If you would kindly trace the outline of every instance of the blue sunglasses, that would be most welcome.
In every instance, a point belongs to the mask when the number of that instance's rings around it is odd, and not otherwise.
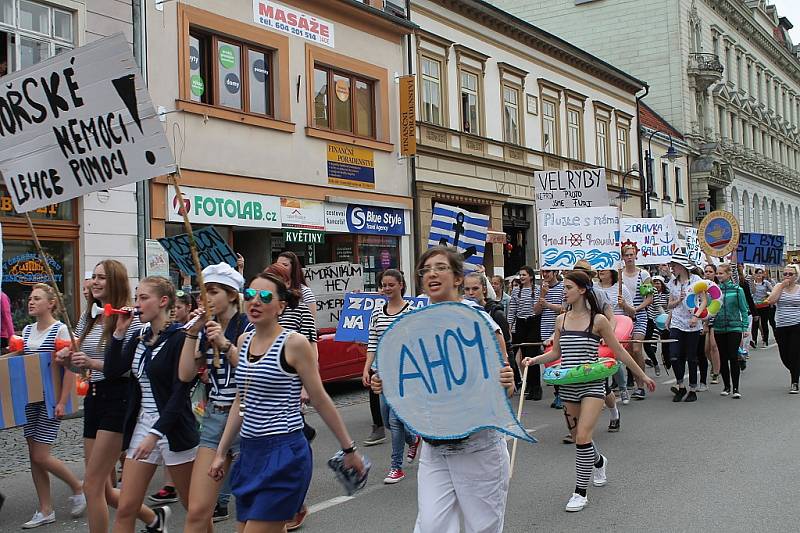
[[[249,302],[256,298],[257,295],[261,301],[266,304],[270,303],[273,298],[273,293],[268,290],[256,290],[251,288],[247,288],[244,292],[244,300]]]

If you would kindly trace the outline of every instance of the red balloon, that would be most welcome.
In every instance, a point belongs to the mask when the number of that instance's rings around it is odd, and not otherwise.
[[[55,340],[55,347],[56,351],[60,351],[62,349],[71,347],[71,341],[68,339],[59,339],[61,338]]]
[[[83,397],[86,396],[89,390],[89,383],[86,381],[80,380],[76,382],[76,392],[78,395]]]
[[[9,351],[14,352],[19,352],[24,350],[24,339],[20,336],[14,335],[9,338]]]

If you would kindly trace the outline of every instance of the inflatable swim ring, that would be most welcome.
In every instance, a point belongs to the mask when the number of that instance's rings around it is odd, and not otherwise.
[[[719,287],[714,282],[706,280],[700,280],[691,285],[687,296],[685,302],[688,308],[692,309],[695,316],[702,319],[708,316],[714,316],[720,311],[722,304],[722,292]]]
[[[617,339],[621,341],[630,340],[633,330],[634,325],[632,319],[626,315],[615,315],[615,319],[616,323],[614,332]],[[599,347],[598,356],[602,358],[610,358],[614,359],[615,355],[609,346],[603,344]],[[548,368],[560,365],[560,359],[553,362],[545,364],[545,367]],[[546,354],[553,348],[550,348],[544,353]]]
[[[593,363],[582,364],[568,369],[563,369],[559,366],[548,367],[543,374],[543,379],[546,383],[554,385],[562,385],[577,384],[595,381],[602,380],[616,373],[620,365],[612,358],[604,357]]]

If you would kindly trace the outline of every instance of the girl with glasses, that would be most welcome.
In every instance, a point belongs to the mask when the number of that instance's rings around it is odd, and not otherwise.
[[[798,280],[800,269],[797,264],[788,264],[783,271],[783,281],[777,284],[767,300],[770,305],[775,305],[776,309],[775,318],[776,325],[775,334],[782,363],[790,371],[790,394],[799,394],[798,383],[800,379],[800,338],[800,286]]]

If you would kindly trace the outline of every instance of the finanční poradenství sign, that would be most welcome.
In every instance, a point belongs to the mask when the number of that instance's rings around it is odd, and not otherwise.
[[[97,190],[103,190],[174,172],[174,158],[128,44],[121,33],[113,36],[73,50],[3,78],[0,84],[0,170],[17,212],[21,213],[75,198]]]

